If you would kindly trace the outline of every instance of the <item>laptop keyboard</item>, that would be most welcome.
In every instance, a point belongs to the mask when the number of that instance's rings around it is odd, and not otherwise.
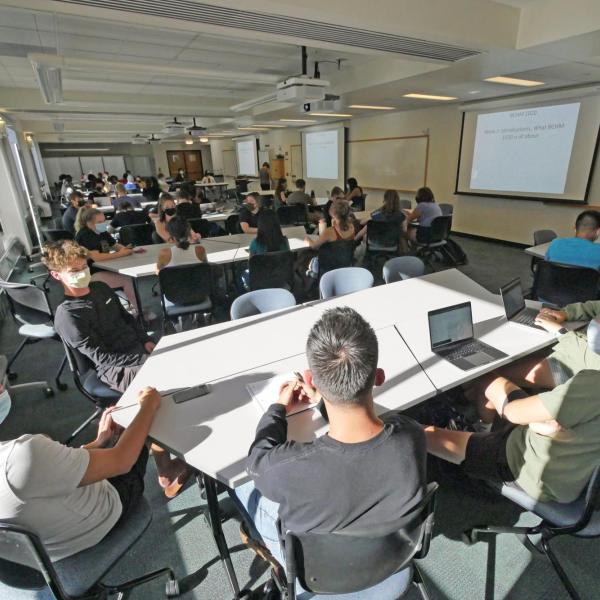
[[[444,356],[449,360],[454,360],[466,357],[476,353],[482,351],[480,343],[476,341],[466,344],[447,354]]]
[[[512,319],[514,321],[520,324],[528,325],[531,326],[535,326],[535,317],[529,314],[525,313],[521,313]]]

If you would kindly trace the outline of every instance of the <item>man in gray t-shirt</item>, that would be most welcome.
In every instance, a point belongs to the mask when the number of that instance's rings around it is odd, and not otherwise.
[[[139,501],[143,493],[143,479],[148,454],[145,447],[145,442],[155,415],[160,406],[161,396],[152,388],[145,388],[138,396],[140,407],[137,415],[113,447],[107,448],[116,431],[109,409],[103,414],[95,441],[79,448],[71,448],[57,442],[42,434],[22,436],[16,439],[0,443],[0,520],[30,529],[39,536],[52,561],[57,561],[94,546],[102,540]]]
[[[312,213],[308,211],[308,207],[316,205],[314,199],[305,192],[306,182],[302,179],[296,179],[296,186],[297,189],[288,196],[287,201],[287,205],[304,205],[306,212],[307,220],[317,223],[322,215],[319,213]]]

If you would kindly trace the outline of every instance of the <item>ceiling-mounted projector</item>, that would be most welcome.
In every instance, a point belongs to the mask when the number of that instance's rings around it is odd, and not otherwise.
[[[187,128],[187,132],[193,137],[198,137],[202,135],[203,135],[207,128],[199,126],[196,125],[196,119],[197,118],[193,117],[193,125]]]
[[[165,124],[165,126],[162,130],[162,132],[167,133],[177,133],[181,132],[185,129],[185,125],[179,122],[176,117],[173,120]]]
[[[303,104],[300,112],[308,113],[309,112],[339,112],[342,108],[342,103],[339,96],[332,94],[325,94],[324,99],[315,101],[308,102]]]
[[[309,102],[322,100],[326,97],[325,88],[329,87],[330,82],[326,80],[313,78],[306,75],[302,75],[288,78],[277,84],[277,101],[284,102]]]
[[[131,141],[132,144],[148,144],[149,142],[148,138],[142,136],[138,134],[135,134],[137,135],[133,137]]]
[[[148,141],[148,142],[152,144],[153,143],[160,143],[161,139],[154,136],[154,134],[152,134]]]

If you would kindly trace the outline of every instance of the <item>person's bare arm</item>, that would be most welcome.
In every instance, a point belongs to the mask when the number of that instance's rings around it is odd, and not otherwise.
[[[328,228],[319,235],[318,239],[314,240],[307,237],[305,239],[306,244],[312,249],[316,250],[325,243],[333,240],[332,232],[330,228]]]
[[[355,241],[361,241],[366,234],[367,230],[367,226],[366,225],[361,228],[361,230],[356,234],[355,239]]]
[[[129,472],[137,460],[142,449],[155,416],[160,406],[161,398],[158,392],[153,388],[148,387],[139,392],[138,399],[140,406],[138,413],[130,425],[123,433],[113,448],[104,449],[88,448],[90,458],[88,466],[79,485],[81,487]]]
[[[169,263],[171,259],[171,252],[170,248],[162,248],[159,252],[157,257],[156,272],[157,273]]]
[[[120,247],[116,252],[110,253],[104,253],[94,250],[89,250],[88,255],[92,261],[97,262],[101,262],[114,259],[119,258],[130,255],[133,251],[131,248]]]
[[[197,245],[195,248],[195,253],[197,258],[202,262],[207,262],[206,250],[203,246]]]
[[[243,233],[248,234],[256,234],[258,230],[257,229],[257,228],[252,227],[246,222],[240,222],[240,226],[242,230]]]

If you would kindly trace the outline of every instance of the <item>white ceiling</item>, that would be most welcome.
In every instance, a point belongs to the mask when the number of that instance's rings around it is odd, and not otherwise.
[[[508,10],[498,4],[526,7],[534,4],[543,7],[547,0],[478,0],[479,5],[489,12],[489,20],[483,20],[472,49],[481,54],[452,63],[375,52],[348,46],[297,40],[281,41],[281,36],[236,30],[222,31],[174,20],[141,18],[136,19],[117,11],[102,11],[102,19],[82,5],[40,0],[22,0],[33,9],[8,6],[18,0],[0,0],[0,110],[21,120],[25,129],[34,132],[41,141],[126,141],[136,134],[159,133],[165,122],[176,116],[188,124],[193,116],[212,132],[235,129],[240,123],[236,120],[245,115],[248,121],[278,123],[280,118],[299,117],[299,107],[272,104],[240,114],[232,113],[230,106],[273,91],[275,85],[244,81],[234,77],[219,79],[198,75],[169,74],[169,69],[182,68],[274,76],[275,81],[300,72],[300,43],[308,46],[309,74],[318,60],[322,78],[332,81],[331,91],[341,96],[343,107],[352,104],[387,104],[403,110],[435,104],[401,97],[410,91],[456,96],[460,102],[517,93],[523,89],[483,82],[484,77],[515,74],[544,81],[544,89],[600,82],[600,25],[580,41],[575,37],[538,47],[516,50],[518,24],[501,39],[490,34],[493,44],[481,45],[487,31],[493,32],[496,10]],[[44,104],[27,54],[40,53],[99,62],[87,71],[64,68],[62,74],[64,103],[53,105]],[[423,0],[422,32],[402,31],[402,22],[398,22],[398,35],[410,34],[436,43],[452,43],[468,48],[458,24],[450,23],[442,34],[427,30],[427,7],[438,4],[432,0]],[[329,1],[328,12],[340,5],[337,23],[342,25],[351,17],[342,10],[347,4]],[[135,69],[135,65],[151,65],[161,69],[161,75]],[[114,69],[114,64],[134,63],[129,73]],[[363,20],[365,29],[377,30],[367,15]],[[265,2],[245,2],[244,9],[249,10]],[[354,117],[371,113],[351,109]],[[388,2],[399,0],[378,0],[379,10]],[[457,5],[467,6],[467,0],[454,0]],[[284,1],[280,10],[289,10]],[[320,16],[306,13],[314,20]]]

